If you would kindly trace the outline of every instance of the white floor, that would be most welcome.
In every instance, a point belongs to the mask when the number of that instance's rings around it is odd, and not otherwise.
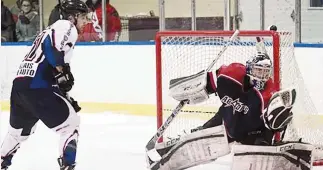
[[[156,122],[154,117],[133,116],[109,113],[102,113],[100,114],[81,114],[82,118],[77,161],[77,166],[76,170],[146,170],[145,151],[144,146],[156,131]],[[39,121],[36,133],[29,138],[22,146],[13,159],[13,164],[9,170],[58,170],[58,165],[56,161],[58,154],[58,135],[48,129]],[[224,158],[218,160],[217,164],[214,163],[192,168],[189,170],[229,170],[230,159]],[[9,113],[0,113],[0,141],[2,142],[7,130]]]

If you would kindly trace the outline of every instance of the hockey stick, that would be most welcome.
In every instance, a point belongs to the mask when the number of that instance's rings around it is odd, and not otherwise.
[[[180,111],[187,103],[188,102],[186,99],[185,101],[181,101],[177,106],[172,112],[171,114],[166,120],[161,127],[160,126],[156,133],[150,140],[147,144],[146,147],[146,151],[149,158],[153,161],[157,161],[161,159],[161,158],[156,149],[155,148],[156,143],[160,138],[163,134],[170,124],[174,119]],[[239,30],[236,30],[227,43],[223,46],[221,50],[217,55],[215,59],[210,64],[205,71],[206,72],[210,71],[213,67],[217,61],[223,54],[227,49],[231,43],[235,40],[239,33]]]
[[[256,43],[256,48],[258,53],[264,53],[268,55],[266,48],[265,49],[264,39],[259,37],[256,37],[257,42]],[[271,25],[268,29],[268,30],[273,31],[277,31],[277,27],[275,25]]]

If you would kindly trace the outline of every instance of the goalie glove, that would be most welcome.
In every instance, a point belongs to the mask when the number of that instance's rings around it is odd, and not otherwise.
[[[271,130],[276,132],[285,130],[285,128],[292,120],[293,114],[291,110],[295,102],[296,96],[296,91],[293,87],[292,89],[287,89],[280,91],[277,92],[273,94],[270,100],[267,108],[263,116],[264,121],[267,128]]]
[[[170,90],[169,95],[176,100],[181,101],[183,101],[188,100],[188,104],[195,104],[200,103],[207,100],[210,97],[206,88],[207,84],[207,74],[204,70],[196,74],[190,76],[177,78],[170,81],[169,92]]]

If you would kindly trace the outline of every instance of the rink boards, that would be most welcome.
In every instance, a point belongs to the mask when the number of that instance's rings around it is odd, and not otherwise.
[[[89,113],[96,113],[106,111],[115,111],[119,113],[124,113],[136,115],[147,115],[156,116],[156,71],[155,46],[153,42],[151,43],[131,43],[87,45],[77,46],[74,51],[74,56],[72,60],[71,66],[75,79],[75,84],[70,94],[74,98],[81,104],[82,112]],[[309,93],[319,113],[323,113],[323,102],[321,92],[323,81],[317,75],[323,75],[323,67],[320,66],[323,62],[323,58],[321,54],[323,53],[323,45],[308,46],[298,47],[295,50],[295,56],[298,63],[305,82],[309,90]],[[9,110],[9,105],[8,100],[10,95],[11,83],[21,60],[31,46],[21,45],[19,46],[1,46],[2,55],[0,58],[0,64],[1,90],[0,97],[2,106],[2,110]],[[201,107],[195,108],[191,106],[186,106],[185,109],[190,110],[201,110],[204,112],[216,112],[216,108]],[[169,112],[176,104],[165,108]],[[191,115],[186,112],[180,115]],[[308,116],[312,113],[304,113]],[[320,118],[323,116],[315,116]]]
[[[80,105],[82,108],[81,112],[89,114],[101,113],[106,111],[119,113],[124,114],[136,115],[141,116],[156,116],[156,105],[144,104],[132,104],[110,103],[99,103],[81,102]],[[206,120],[215,114],[218,108],[216,107],[207,107],[189,106],[185,106],[183,110],[179,116],[181,118]],[[323,114],[312,115],[311,113],[307,113],[303,114],[299,114],[295,115],[294,120],[299,123],[296,124],[301,124],[304,119],[308,120],[312,124],[307,124],[307,126],[314,126],[310,128],[318,127],[322,128],[323,120]],[[1,111],[9,111],[10,109],[9,102],[4,100],[1,104]],[[174,106],[164,106],[164,117],[170,114],[170,113]]]

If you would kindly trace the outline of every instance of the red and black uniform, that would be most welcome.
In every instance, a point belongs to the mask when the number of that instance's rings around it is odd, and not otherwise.
[[[239,63],[233,63],[229,65],[220,67],[216,72],[216,76],[211,72],[208,73],[208,89],[217,94],[221,100],[222,104],[217,113],[213,118],[203,125],[203,128],[207,128],[217,126],[224,123],[230,141],[237,141],[248,144],[253,144],[255,139],[247,142],[249,136],[255,136],[253,134],[263,135],[263,131],[267,131],[262,117],[263,111],[267,106],[272,95],[275,90],[273,80],[269,79],[266,83],[264,90],[260,91],[252,86],[250,82],[250,77],[246,73],[246,67]],[[217,81],[214,81],[215,77]]]

